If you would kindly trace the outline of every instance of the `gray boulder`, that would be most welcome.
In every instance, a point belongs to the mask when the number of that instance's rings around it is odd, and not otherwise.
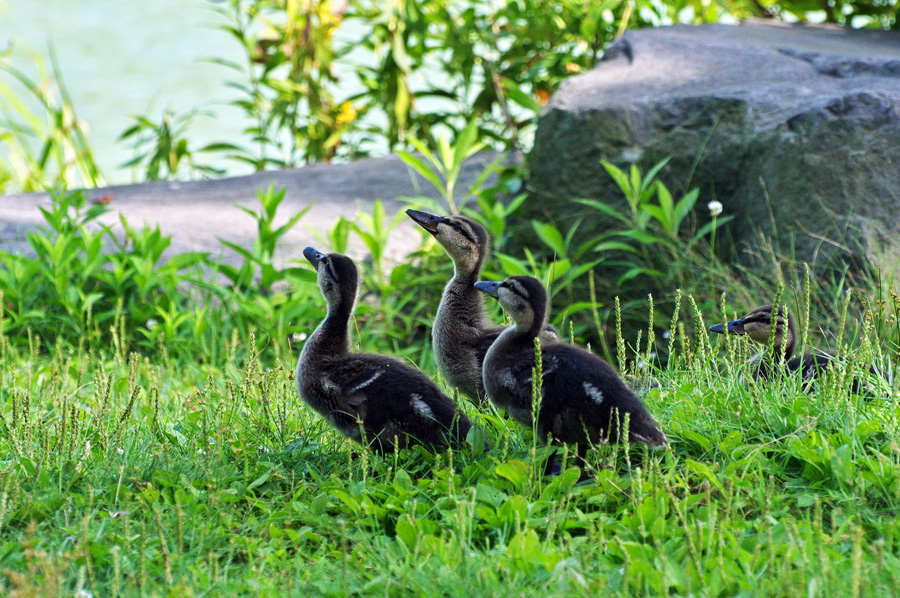
[[[867,257],[894,271],[900,251],[900,33],[752,22],[742,25],[679,26],[628,32],[610,48],[596,69],[567,81],[554,96],[540,118],[531,160],[529,216],[566,225],[589,212],[572,200],[584,197],[624,202],[600,163],[601,159],[623,166],[637,161],[645,171],[662,158],[673,157],[660,177],[676,195],[698,186],[701,193],[695,212],[704,221],[707,201],[718,200],[735,219],[728,226],[746,259],[763,236],[780,252],[795,251],[796,258],[821,265],[831,257],[843,260]],[[593,216],[582,225],[582,234],[598,231],[601,219]]]

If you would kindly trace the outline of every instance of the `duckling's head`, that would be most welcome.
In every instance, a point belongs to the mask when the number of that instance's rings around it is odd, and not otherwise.
[[[476,274],[480,272],[489,248],[489,237],[485,228],[470,218],[459,215],[443,217],[416,210],[408,209],[406,214],[423,228],[434,236],[437,241],[441,244],[454,262],[458,274]]]
[[[712,325],[709,330],[715,332],[741,335],[745,334],[757,343],[768,346],[772,337],[774,326],[774,347],[776,354],[791,354],[794,346],[796,335],[794,322],[787,310],[786,306],[782,306],[776,310],[771,304],[754,309],[741,318],[724,324]]]
[[[544,286],[535,278],[528,276],[511,276],[502,281],[480,281],[475,284],[475,288],[497,299],[501,305],[513,321],[518,331],[533,336],[537,336],[543,328],[547,310],[548,297]]]
[[[318,284],[329,306],[348,303],[352,305],[356,298],[358,279],[357,268],[351,259],[343,255],[335,253],[329,254],[324,254],[311,247],[306,247],[303,252],[304,257],[316,268]]]

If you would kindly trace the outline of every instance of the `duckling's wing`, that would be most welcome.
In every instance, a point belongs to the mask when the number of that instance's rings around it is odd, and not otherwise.
[[[804,355],[802,363],[802,376],[804,380],[810,380],[817,376],[822,375],[835,358],[830,354],[817,349],[811,353]]]
[[[544,352],[544,361],[554,363],[554,370],[544,378],[544,400],[548,402],[548,406],[562,413],[571,412],[573,421],[582,421],[584,425],[607,431],[614,409],[618,414],[619,421],[623,422],[627,413],[629,420],[629,431],[631,440],[646,443],[652,446],[661,446],[665,444],[665,436],[658,428],[641,400],[609,364],[590,352],[570,345],[554,344],[547,347]],[[610,440],[617,440],[619,430],[615,429],[608,432]]]
[[[371,388],[386,373],[387,369],[384,365],[370,360],[352,356],[337,363],[328,373],[328,382],[348,404],[359,406],[365,405],[369,393],[365,390]]]
[[[394,359],[374,354],[356,354],[344,360],[333,369],[330,378],[339,387],[346,403],[355,409],[369,438],[382,438],[381,445],[393,445],[393,438],[399,437],[403,446],[410,442],[437,445],[457,444],[463,442],[471,424],[465,414],[457,410],[452,400],[441,392],[434,383],[418,370]]]
[[[492,376],[490,383],[494,393],[491,397],[492,401],[500,407],[507,410],[512,418],[523,425],[530,426],[532,421],[533,389],[533,377],[535,364],[533,350],[529,348],[525,350],[513,350],[497,358],[493,365],[491,373],[485,372],[485,376]],[[555,373],[557,365],[556,359],[542,359],[542,380]]]

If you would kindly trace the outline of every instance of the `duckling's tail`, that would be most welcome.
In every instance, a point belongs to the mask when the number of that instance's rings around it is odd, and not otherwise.
[[[665,448],[668,442],[666,436],[653,420],[649,413],[642,414],[632,414],[629,423],[629,441],[633,443],[639,443],[646,444],[653,450],[661,450]]]

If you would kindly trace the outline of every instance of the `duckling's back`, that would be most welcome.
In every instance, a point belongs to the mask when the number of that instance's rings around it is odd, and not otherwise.
[[[541,436],[551,435],[560,442],[583,444],[617,441],[627,413],[630,440],[658,447],[666,445],[666,437],[656,425],[642,402],[608,364],[588,351],[560,342],[541,339],[542,371],[540,412],[538,426]],[[484,379],[488,395],[497,406],[507,410],[512,418],[526,426],[532,426],[532,373],[535,365],[533,341],[528,338],[514,338],[511,333],[507,337],[501,336],[489,352],[484,364]]]
[[[644,443],[656,448],[664,446],[667,442],[665,434],[659,429],[643,403],[609,364],[588,351],[562,343],[552,343],[543,352],[546,373],[542,381],[544,401],[547,405],[547,419],[540,425],[563,442],[580,443],[588,439],[592,443],[621,441],[620,436],[627,416],[629,441]]]
[[[401,449],[415,443],[438,447],[462,448],[471,426],[470,420],[430,379],[419,371],[393,358],[375,354],[356,353],[325,363],[317,376],[303,378],[308,382],[297,385],[301,395],[308,404],[322,415],[343,434],[358,442],[365,443],[378,452],[391,452],[397,443]]]

